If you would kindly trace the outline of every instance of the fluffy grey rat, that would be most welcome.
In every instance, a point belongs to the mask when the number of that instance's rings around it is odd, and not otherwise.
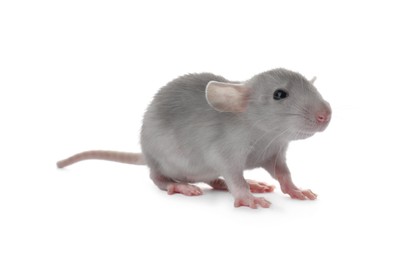
[[[207,73],[186,75],[175,79],[159,90],[144,115],[141,137],[142,154],[114,152],[110,151],[90,151],[77,154],[56,164],[61,168],[81,160],[92,159],[101,159],[133,164],[147,164],[150,170],[150,177],[157,186],[170,194],[179,193],[190,196],[202,194],[202,190],[191,183],[204,182],[216,189],[229,190],[235,199],[234,205],[255,208],[259,206],[266,208],[271,204],[264,198],[252,196],[252,192],[271,192],[275,187],[259,182],[246,180],[243,175],[244,170],[261,167],[268,171],[280,184],[282,192],[296,199],[316,199],[317,195],[310,190],[302,190],[296,187],[291,178],[291,174],[286,163],[286,152],[290,141],[307,138],[325,129],[331,120],[331,108],[313,85],[315,78],[309,81],[300,74],[284,69],[277,69],[261,73],[244,82],[231,82],[222,77]]]

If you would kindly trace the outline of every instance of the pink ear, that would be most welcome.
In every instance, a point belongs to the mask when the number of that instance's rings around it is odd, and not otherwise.
[[[206,88],[206,97],[207,101],[211,107],[218,111],[223,112],[243,112],[246,110],[250,92],[249,88],[242,84],[224,83],[225,82],[210,81]]]

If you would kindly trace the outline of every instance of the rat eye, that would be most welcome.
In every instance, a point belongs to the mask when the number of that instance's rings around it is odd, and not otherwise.
[[[289,96],[288,95],[287,91],[280,89],[279,89],[275,91],[273,95],[273,98],[276,100],[280,100],[285,98]]]

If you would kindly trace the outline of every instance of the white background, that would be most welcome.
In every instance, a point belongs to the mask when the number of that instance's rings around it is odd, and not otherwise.
[[[246,259],[359,259],[367,257],[378,259],[399,259],[399,201],[398,136],[400,39],[400,10],[394,1],[205,1],[65,1],[15,1],[0,2],[0,259],[227,259],[235,257]],[[299,72],[309,78],[317,76],[316,86],[333,107],[333,119],[327,130],[307,140],[292,143],[287,157],[296,184],[319,193],[318,201],[295,201],[285,196],[279,191],[264,196],[274,204],[270,209],[233,208],[233,199],[229,193],[212,191],[204,186],[205,194],[199,197],[169,196],[156,188],[149,178],[147,167],[96,161],[83,162],[63,170],[56,169],[55,162],[74,153],[90,149],[106,149],[139,152],[139,135],[143,113],[157,90],[170,80],[185,73],[209,71],[233,80],[246,80],[256,73],[282,66]],[[247,177],[278,185],[269,175],[261,170],[246,172]]]

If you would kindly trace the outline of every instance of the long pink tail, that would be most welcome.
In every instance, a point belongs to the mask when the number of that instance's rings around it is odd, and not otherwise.
[[[108,151],[96,150],[94,151],[88,151],[76,154],[64,160],[57,162],[57,168],[63,168],[67,166],[83,160],[95,159],[112,161],[129,164],[142,165],[147,165],[143,154],[139,153],[132,153],[122,152]]]

